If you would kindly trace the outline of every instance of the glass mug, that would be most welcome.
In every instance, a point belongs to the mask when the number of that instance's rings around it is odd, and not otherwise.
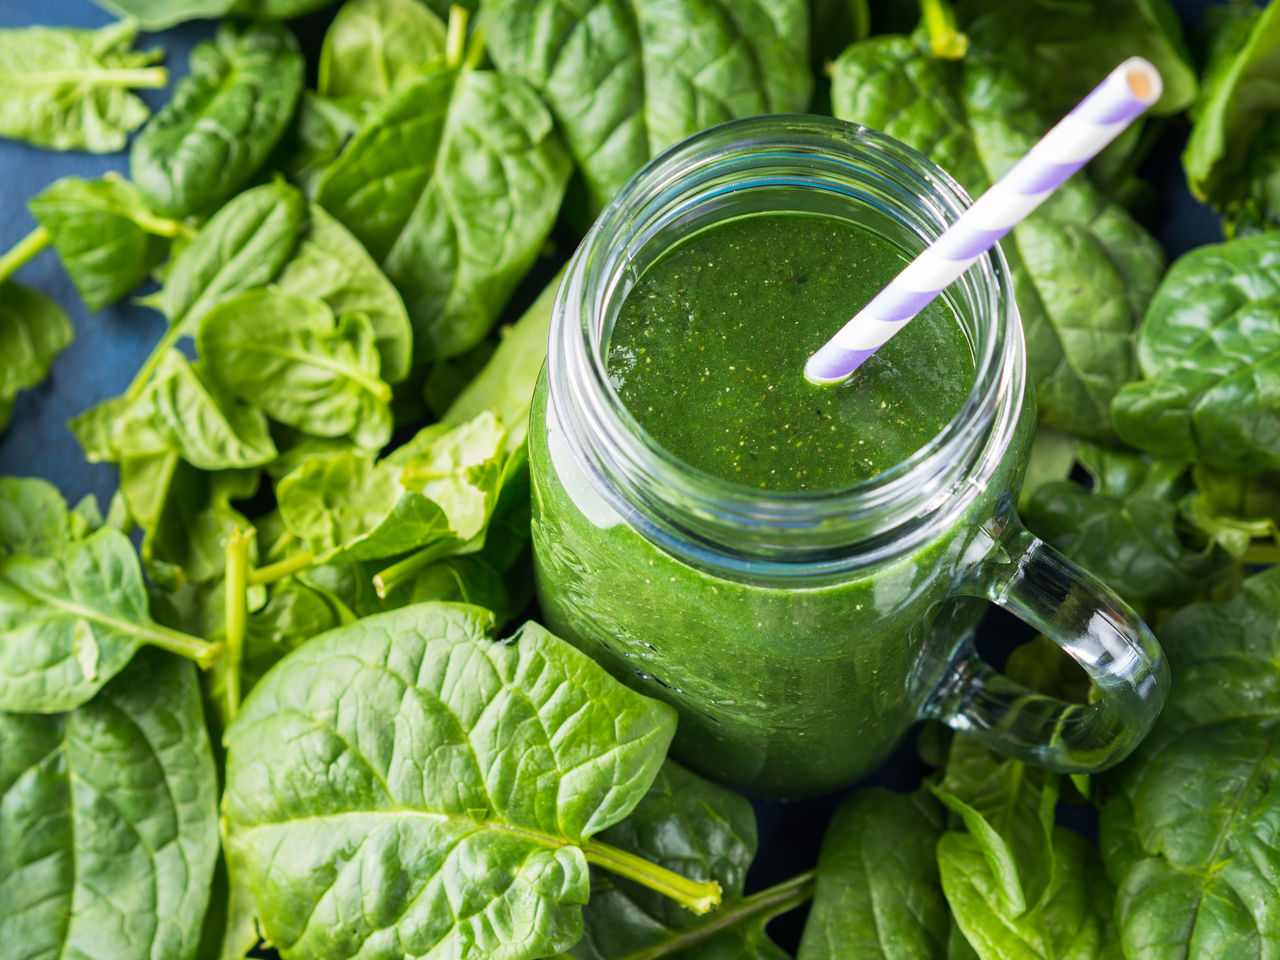
[[[552,316],[547,364],[534,397],[529,440],[533,493],[533,538],[538,594],[548,625],[634,687],[674,705],[681,714],[674,756],[713,778],[777,795],[802,796],[844,785],[876,766],[921,718],[938,719],[1000,751],[1061,772],[1095,771],[1121,760],[1146,734],[1161,707],[1169,681],[1164,655],[1146,625],[1111,591],[1023,529],[1013,511],[1035,428],[1034,392],[1026,383],[1025,347],[1005,261],[998,249],[983,257],[945,294],[970,339],[976,365],[972,389],[960,412],[933,440],[902,463],[848,489],[809,493],[764,492],[734,485],[687,467],[649,438],[624,407],[604,371],[609,338],[621,302],[647,268],[682,239],[715,222],[765,211],[794,211],[842,218],[887,239],[911,258],[940,234],[969,201],[961,187],[922,155],[881,134],[828,117],[774,116],[726,123],[685,141],[650,163],[620,192],[591,230],[567,267]],[[995,672],[974,653],[973,633],[987,603],[997,603],[1055,641],[1083,667],[1097,688],[1095,703],[1077,705],[1032,693]]]

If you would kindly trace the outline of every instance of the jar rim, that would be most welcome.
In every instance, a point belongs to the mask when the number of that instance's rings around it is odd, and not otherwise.
[[[670,212],[695,176],[707,182],[735,165],[793,156],[809,163],[854,161],[869,176],[900,177],[920,190],[921,230],[938,235],[972,202],[962,186],[928,158],[884,133],[838,119],[808,115],[769,115],[724,123],[683,140],[651,161],[617,194],[587,234],[566,269],[553,312],[548,359],[551,411],[558,417],[570,449],[598,491],[632,524],[670,550],[708,566],[778,566],[783,570],[828,566],[841,569],[877,560],[910,546],[903,524],[924,510],[941,519],[940,503],[958,498],[989,481],[1010,443],[1025,384],[1025,349],[1006,262],[998,246],[982,256],[957,283],[968,283],[977,297],[977,319],[984,334],[974,346],[974,372],[969,393],[950,422],[911,455],[873,476],[841,488],[807,491],[758,490],[717,477],[682,461],[650,436],[627,408],[607,372],[604,317],[644,232],[644,218]]]

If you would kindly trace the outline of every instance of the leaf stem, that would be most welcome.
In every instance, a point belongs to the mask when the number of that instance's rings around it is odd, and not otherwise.
[[[252,529],[243,533],[237,526],[226,542],[226,622],[225,677],[226,719],[228,723],[236,717],[241,699],[240,675],[248,613],[248,577],[250,562],[249,549],[256,532]]]
[[[401,583],[431,564],[455,552],[460,545],[456,537],[445,537],[389,566],[375,575],[373,579],[374,587],[379,599],[385,599],[393,589]]]
[[[470,13],[465,7],[455,4],[450,7],[447,25],[445,52],[446,64],[452,68],[461,66],[466,49],[466,41]]]
[[[223,643],[212,643],[184,633],[164,627],[158,624],[151,624],[140,635],[148,644],[194,661],[202,669],[209,669],[219,660],[223,652]]]
[[[45,71],[30,74],[25,77],[15,78],[13,82],[20,86],[47,86],[66,83],[87,86],[122,87],[140,89],[156,89],[166,87],[170,78],[166,67],[118,69]]]
[[[716,881],[694,881],[627,851],[590,839],[582,847],[588,862],[641,884],[646,887],[669,897],[696,914],[705,914],[720,905],[723,891]]]
[[[175,346],[181,335],[181,325],[172,321],[130,384],[124,395],[125,399],[131,402],[138,399],[161,363],[166,353]]]
[[[37,227],[0,258],[0,283],[5,280],[27,262],[45,249],[51,243],[51,235],[45,227]]]
[[[315,566],[315,556],[310,550],[300,554],[251,570],[247,577],[247,584],[253,586],[268,585]]]
[[[798,907],[814,895],[815,871],[808,871],[772,887],[730,904],[710,916],[707,920],[694,923],[680,931],[677,936],[620,958],[618,960],[653,960],[679,954],[715,936],[725,930],[757,918],[765,921]]]
[[[931,52],[934,57],[941,59],[961,59],[968,50],[969,42],[968,37],[958,30],[954,9],[948,0],[921,0],[922,20],[929,38]]]

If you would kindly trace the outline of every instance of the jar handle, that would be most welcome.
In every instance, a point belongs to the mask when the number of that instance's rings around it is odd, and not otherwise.
[[[1099,694],[1091,704],[1077,704],[1038,694],[1004,677],[980,659],[971,644],[954,662],[925,714],[965,733],[990,748],[1041,767],[1068,773],[1094,773],[1120,762],[1146,736],[1162,708],[1171,681],[1166,659],[1154,635],[1136,613],[1107,587],[1025,529],[1011,511],[996,519],[996,547],[957,586],[957,594],[984,598],[1005,609],[1058,644],[1085,670]]]

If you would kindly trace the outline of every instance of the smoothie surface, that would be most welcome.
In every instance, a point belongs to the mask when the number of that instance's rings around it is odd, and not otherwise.
[[[935,436],[956,415],[971,387],[974,366],[969,342],[949,306],[940,298],[883,346],[845,385],[815,386],[803,377],[804,361],[906,265],[906,257],[888,242],[844,220],[803,214],[762,214],[716,224],[688,238],[653,263],[625,299],[609,343],[607,373],[630,412],[658,443],[689,465],[717,477],[750,487],[782,491],[828,490],[852,486],[905,459]]]

